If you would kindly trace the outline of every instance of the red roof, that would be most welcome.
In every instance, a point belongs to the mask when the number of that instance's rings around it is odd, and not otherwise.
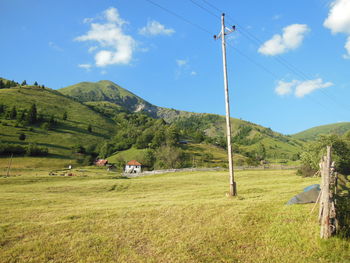
[[[138,166],[139,166],[143,165],[135,160],[132,160],[128,162],[127,165]]]

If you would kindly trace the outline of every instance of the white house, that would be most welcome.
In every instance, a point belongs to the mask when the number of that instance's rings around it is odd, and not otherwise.
[[[128,162],[125,167],[125,173],[141,173],[141,166],[143,165],[135,160],[132,160]]]

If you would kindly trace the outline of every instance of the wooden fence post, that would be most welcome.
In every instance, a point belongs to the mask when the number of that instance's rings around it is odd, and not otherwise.
[[[320,207],[319,216],[319,220],[321,227],[320,234],[321,238],[326,239],[330,237],[336,233],[337,226],[336,213],[335,197],[336,189],[336,174],[334,169],[335,165],[331,158],[331,147],[327,145],[327,154],[322,159],[321,164],[320,162],[321,180]]]

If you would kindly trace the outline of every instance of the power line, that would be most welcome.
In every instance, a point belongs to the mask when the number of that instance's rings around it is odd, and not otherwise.
[[[157,7],[174,16],[191,25],[199,29],[200,30],[209,34],[213,34],[212,33],[203,27],[197,24],[196,24],[182,16],[174,12],[167,8],[166,8],[151,0],[144,0],[146,1]]]
[[[197,24],[169,9],[164,7],[157,3],[152,0],[144,0],[155,6],[172,15],[185,22],[210,35],[212,35],[212,32]],[[236,50],[238,54],[245,58],[255,65],[255,66],[259,67],[269,74],[276,78],[280,78],[278,76],[266,67],[257,62],[253,59],[251,58],[243,52],[229,43],[229,46]],[[219,17],[212,12],[202,6],[200,7],[200,5],[192,0],[189,0],[193,3],[200,8],[204,10],[209,13],[213,16],[215,17]],[[323,105],[310,97],[306,97],[323,108],[325,108],[329,109],[328,107]],[[262,43],[260,40],[250,33],[246,32],[247,35],[249,35],[257,41]],[[221,11],[205,0],[201,0],[211,6],[215,9]],[[231,17],[230,20],[234,20]],[[294,72],[294,71],[290,69],[290,70]]]
[[[308,75],[288,61],[284,58],[278,55],[279,56],[272,56],[274,57],[272,58],[285,67],[290,71],[301,78],[302,79],[307,81],[311,79]],[[240,33],[249,40],[253,42],[257,45],[260,46],[264,44],[264,42],[262,41],[257,37],[248,31],[245,31],[243,26],[242,28],[239,23],[238,23],[229,15],[226,16],[235,24],[240,28]],[[189,0],[198,7],[205,11],[211,15],[217,18],[218,17],[220,17],[207,8],[204,7],[193,0]],[[320,88],[320,92],[334,102],[338,107],[340,106],[338,101],[332,96],[321,89]],[[217,11],[222,13],[222,10],[221,10],[206,0],[201,0],[209,6]],[[244,56],[253,63],[264,69],[264,70],[268,72],[270,71],[265,69],[267,68],[260,65],[262,64],[257,63],[253,60],[251,59],[247,56],[243,54],[243,56]],[[349,111],[349,107],[345,106],[341,104],[347,111]],[[236,47],[235,50],[239,52],[239,51]]]

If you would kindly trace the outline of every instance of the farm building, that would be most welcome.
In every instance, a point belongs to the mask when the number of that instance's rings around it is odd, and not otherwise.
[[[142,164],[136,161],[136,160],[132,160],[128,162],[125,167],[125,173],[140,173],[141,171]]]
[[[99,159],[95,162],[96,166],[106,166],[108,164],[108,160],[100,159]]]

